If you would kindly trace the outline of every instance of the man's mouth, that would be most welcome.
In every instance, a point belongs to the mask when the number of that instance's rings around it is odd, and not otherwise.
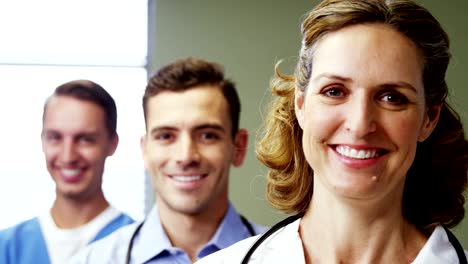
[[[176,181],[181,182],[188,182],[197,181],[207,176],[207,174],[202,174],[200,175],[171,175],[170,178]]]
[[[62,180],[68,183],[75,183],[80,181],[84,176],[85,168],[60,168],[59,167],[58,172]]]
[[[82,171],[82,169],[66,169],[62,168],[64,169],[60,169],[61,174],[65,177],[69,178],[78,176]]]

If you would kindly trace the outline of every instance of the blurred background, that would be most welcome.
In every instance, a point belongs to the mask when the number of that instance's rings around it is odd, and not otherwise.
[[[2,38],[0,45],[0,143],[0,210],[2,214],[0,229],[42,213],[50,207],[54,197],[54,187],[46,168],[40,142],[43,102],[56,86],[72,79],[90,79],[102,85],[115,98],[118,109],[118,131],[121,140],[115,155],[108,159],[104,179],[104,192],[114,206],[128,213],[138,220],[142,220],[154,201],[149,180],[144,171],[138,142],[145,131],[141,100],[148,76],[162,65],[187,56],[195,56],[214,61],[224,65],[227,76],[235,81],[242,101],[241,125],[250,131],[249,149],[244,166],[231,170],[230,197],[236,208],[244,215],[261,224],[271,225],[286,216],[269,206],[264,193],[266,169],[255,158],[254,143],[258,127],[262,119],[262,108],[269,95],[269,82],[272,76],[275,63],[282,59],[281,70],[286,73],[292,73],[300,46],[300,25],[303,15],[320,1],[310,0],[244,0],[230,1],[208,0],[25,0],[21,1],[0,1],[0,34]],[[452,59],[447,76],[452,105],[458,110],[468,128],[468,49],[468,0],[417,0],[437,17],[451,38]],[[468,247],[468,219],[454,229],[466,249]]]

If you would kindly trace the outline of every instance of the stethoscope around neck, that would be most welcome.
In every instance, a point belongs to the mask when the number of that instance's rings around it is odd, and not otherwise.
[[[305,213],[301,213],[294,215],[290,216],[279,222],[273,226],[257,239],[252,245],[242,259],[241,264],[248,264],[251,257],[257,248],[269,237],[280,229],[284,227],[302,217]],[[454,248],[457,254],[460,264],[468,264],[467,259],[462,246],[453,233],[445,227],[444,228],[449,240]]]
[[[130,263],[131,253],[132,251],[135,238],[138,233],[143,225],[145,221],[141,221],[143,222],[139,223],[135,230],[133,232],[128,245],[126,254],[125,259],[125,263],[128,264]],[[252,236],[256,235],[255,231],[252,225],[243,215],[239,215],[243,224],[246,228],[250,235]]]

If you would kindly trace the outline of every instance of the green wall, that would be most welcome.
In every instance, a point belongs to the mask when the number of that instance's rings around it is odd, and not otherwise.
[[[242,102],[241,126],[250,129],[250,141],[248,154],[243,167],[231,170],[230,189],[230,198],[240,212],[261,224],[270,225],[284,217],[268,205],[264,197],[265,174],[266,170],[256,159],[254,149],[256,131],[261,121],[261,103],[267,98],[269,81],[273,75],[273,67],[278,60],[283,59],[284,63],[281,69],[285,72],[291,72],[299,50],[301,17],[319,1],[301,0],[243,0],[231,1],[209,0],[150,0],[153,19],[150,24],[149,68],[150,72],[171,61],[188,56],[195,56],[219,62],[225,66],[226,74],[236,82]],[[465,14],[468,9],[468,1],[464,0],[443,1],[439,0],[420,0],[440,21],[451,37],[453,60],[448,71],[448,83],[453,95],[455,108],[461,112],[466,124],[468,124],[468,90],[464,87],[468,82],[468,49],[468,19]],[[468,249],[468,219],[455,230],[464,244]]]
[[[223,64],[227,75],[236,82],[242,103],[241,126],[247,128],[250,133],[248,154],[242,168],[232,168],[230,178],[230,197],[237,209],[250,218],[262,224],[269,225],[284,217],[271,209],[264,198],[265,168],[257,161],[254,151],[254,142],[258,125],[261,121],[259,105],[268,92],[269,81],[273,74],[273,67],[279,59],[294,61],[300,46],[300,18],[311,6],[310,2],[305,0],[295,1],[273,0],[244,0],[230,1],[208,0],[155,0],[153,8],[155,20],[149,35],[154,37],[151,55],[151,72],[161,66],[178,58],[193,56],[209,59]]]

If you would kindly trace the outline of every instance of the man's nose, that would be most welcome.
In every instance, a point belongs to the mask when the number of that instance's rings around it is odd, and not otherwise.
[[[178,164],[185,165],[194,164],[192,163],[197,163],[201,160],[200,159],[199,147],[196,141],[189,135],[186,135],[181,137],[178,143],[178,150],[176,154],[176,159]]]
[[[64,141],[61,148],[60,159],[63,163],[72,163],[76,161],[78,156],[78,151],[77,147],[75,143],[70,141]]]

